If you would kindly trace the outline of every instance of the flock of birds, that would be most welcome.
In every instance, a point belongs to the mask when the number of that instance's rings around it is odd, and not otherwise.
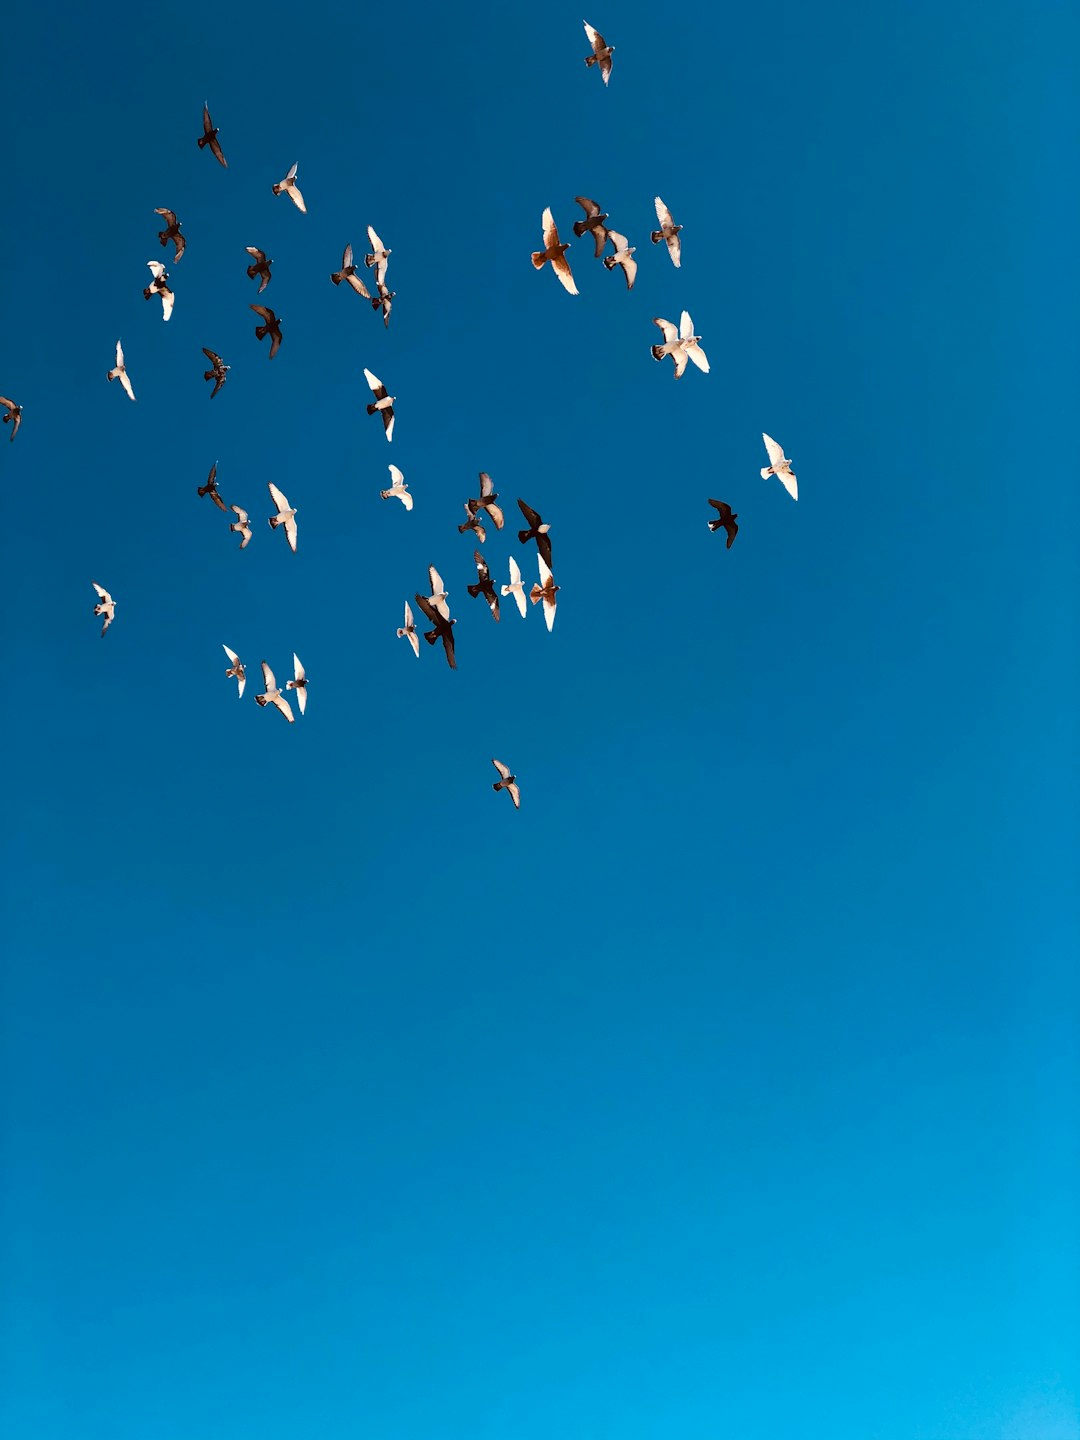
[[[522,619],[527,615],[527,600],[542,604],[548,632],[553,631],[559,587],[553,577],[550,524],[520,497],[516,502],[527,525],[517,533],[521,545],[536,544],[538,579],[527,592],[516,558],[509,556],[509,581],[497,588],[482,552],[473,550],[478,580],[466,587],[471,598],[483,596],[496,623],[500,620],[500,597],[512,596]],[[371,250],[363,256],[364,268],[372,272],[373,295],[355,264],[352,244],[346,245],[340,269],[329,276],[335,287],[343,283],[381,312],[388,328],[395,293],[385,284],[391,252],[371,226],[366,227]],[[638,266],[627,237],[605,224],[609,217],[593,199],[578,196],[584,217],[573,224],[575,237],[592,236],[595,256],[607,270],[622,268],[627,290],[633,290]],[[650,348],[654,359],[672,358],[676,380],[682,377],[689,362],[708,375],[709,363],[687,310],[682,310],[679,326],[662,317],[653,318],[664,339]],[[456,669],[454,626],[442,577],[433,565],[428,566],[430,594],[414,593],[417,606],[432,628],[422,631],[429,646],[441,642],[449,668]],[[488,525],[502,531],[505,521],[490,474],[479,473],[479,494],[464,501],[466,518],[458,533],[472,532],[481,545],[486,543]],[[293,654],[294,674],[282,690],[266,660],[261,662],[264,690],[254,698],[260,707],[273,706],[292,724],[295,718],[286,692],[292,692],[302,716],[306,708],[308,680],[299,658]],[[539,271],[548,263],[568,294],[579,294],[550,208],[544,208],[541,225],[544,248],[532,253],[532,265]],[[674,268],[681,268],[681,226],[658,195],[654,201],[658,228],[649,232],[653,244],[664,243]],[[218,490],[216,462],[197,495],[209,498],[222,511],[236,514],[229,530],[240,535],[241,551],[253,538],[247,511],[236,504],[228,506]],[[274,510],[267,520],[271,529],[283,528],[291,552],[297,552],[297,510],[275,484],[267,483]],[[761,478],[777,477],[794,500],[798,498],[797,479],[780,443],[763,433],[769,464],[760,470]],[[365,378],[374,398],[366,407],[368,415],[380,415],[388,443],[393,440],[395,398],[372,372],[365,368]],[[172,317],[175,299],[164,264],[150,260],[151,283],[143,290],[144,299],[159,298],[165,323]],[[592,53],[585,57],[585,67],[598,67],[605,86],[611,81],[613,48],[590,24],[583,22]],[[274,359],[282,343],[281,320],[268,305],[250,305],[262,322],[255,327],[256,340],[270,339],[269,358]],[[170,208],[157,208],[166,225],[158,233],[160,246],[174,245],[173,264],[180,261],[187,247],[180,220]],[[725,530],[729,550],[738,532],[737,515],[725,501],[708,498],[718,517],[707,521],[710,531]],[[248,279],[258,279],[260,296],[272,280],[272,262],[260,248],[249,246]],[[212,383],[211,400],[223,389],[230,367],[213,349],[202,347],[210,365],[203,378]],[[391,486],[379,492],[382,499],[396,499],[411,513],[414,499],[400,469],[390,464]],[[285,194],[302,214],[308,213],[294,166],[271,188],[275,196]],[[206,104],[198,148],[208,148],[223,168],[229,167]],[[98,598],[92,613],[102,619],[101,636],[114,623],[117,602],[105,588],[91,581]],[[130,401],[136,398],[119,339],[107,380],[119,380]],[[491,788],[507,791],[516,809],[521,806],[517,778],[502,761],[491,758],[500,778]],[[396,632],[420,658],[419,635],[410,602],[404,602],[404,623]],[[10,438],[13,442],[22,422],[23,406],[1,395],[2,423],[11,425]],[[229,663],[225,676],[236,680],[241,699],[246,685],[246,668],[237,654],[224,644]]]

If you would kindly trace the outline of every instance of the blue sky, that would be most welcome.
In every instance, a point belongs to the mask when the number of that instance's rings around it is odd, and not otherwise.
[[[587,48],[576,8],[399,6],[356,17],[319,4],[141,16],[63,5],[6,19],[0,110],[8,140],[0,247],[0,391],[26,405],[18,441],[0,444],[9,689],[0,1028],[0,1430],[22,1440],[284,1440],[829,1436],[831,1440],[1073,1440],[1078,1427],[1076,735],[1076,484],[1059,458],[1075,403],[1075,13],[1064,5],[621,7],[587,16],[617,47],[610,89],[581,64]],[[506,573],[519,494],[550,519],[560,606],[554,632],[468,599],[474,541],[455,530],[481,468],[493,474],[509,524],[483,548],[499,581]],[[528,264],[546,204],[569,240],[577,193],[596,197],[639,250],[634,292],[574,243],[577,300]],[[234,695],[221,642],[285,675],[294,649],[312,677],[307,715],[292,727]],[[431,561],[444,574],[457,624],[458,672],[425,647],[418,663],[393,631]],[[327,279],[370,222],[393,249],[391,326]],[[157,247],[155,205],[176,209],[188,239],[169,325],[140,294]],[[254,338],[245,244],[269,253],[285,341],[272,365]],[[651,318],[689,308],[712,374],[653,364]],[[256,535],[245,553],[197,488],[215,460],[224,497],[249,508]],[[799,473],[800,503],[760,477],[762,429],[783,442]],[[681,272],[647,241],[657,192],[685,226]],[[366,414],[365,365],[399,397],[393,445]],[[269,479],[299,508],[299,554],[266,528]],[[742,528],[732,552],[706,530],[709,494],[733,504]],[[204,98],[220,128],[228,172],[195,146]],[[517,770],[523,809],[491,793],[493,754]],[[391,460],[405,471],[417,508],[378,500]],[[213,403],[201,377],[205,344],[234,366]],[[120,335],[139,402],[104,382]],[[117,596],[117,623],[99,640],[91,579]],[[309,215],[269,191],[295,160]]]

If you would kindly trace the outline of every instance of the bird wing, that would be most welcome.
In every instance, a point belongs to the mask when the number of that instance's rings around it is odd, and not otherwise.
[[[167,322],[172,314],[174,303],[174,295],[172,291],[166,288],[160,293],[163,309],[163,320]]]
[[[133,389],[132,383],[125,369],[121,369],[119,378],[123,387],[129,398],[134,402],[136,398]]]
[[[202,347],[203,353],[215,368],[223,364],[220,356],[207,347]]]
[[[607,229],[607,234],[615,247],[616,254],[624,250],[628,249],[628,242],[627,237],[611,229]]]
[[[490,580],[490,570],[484,558],[479,550],[474,550],[474,560],[480,580],[485,581]]]
[[[266,323],[273,325],[277,323],[275,313],[267,307],[262,305],[252,303],[249,308],[262,317]]]
[[[771,466],[780,466],[786,463],[783,448],[768,435],[763,432],[762,436],[768,455]]]
[[[702,373],[709,373],[709,363],[705,353],[698,343],[686,346],[685,352],[688,357]]]
[[[239,663],[239,656],[227,646],[223,644],[223,648],[233,666]]]
[[[519,567],[512,554],[509,558],[510,585],[506,590],[510,590],[520,585],[521,576]]]
[[[542,220],[542,231],[545,248],[549,248],[560,243],[557,229],[549,206],[543,211]]]
[[[508,780],[512,773],[510,769],[500,761],[492,757],[492,763],[499,773],[503,780]]]
[[[494,489],[492,480],[490,476],[487,472],[479,472],[480,488],[480,498],[486,498],[492,494]]]
[[[672,262],[675,268],[681,268],[681,242],[678,234],[674,234],[666,237],[666,242]]]
[[[354,272],[346,276],[346,280],[349,286],[359,295],[363,298],[369,300],[372,298],[367,288],[359,276]]]
[[[257,247],[247,246],[245,248],[246,252],[255,259],[258,264],[264,264],[266,259],[265,253]]]
[[[146,263],[151,270],[153,278],[157,282],[165,273],[165,266],[160,262],[152,260]]]
[[[406,632],[407,637],[416,657],[419,658],[419,639],[414,629]]]
[[[296,206],[302,213],[306,213],[306,206],[301,192],[298,186],[294,182],[287,187],[287,192]]]
[[[609,53],[599,59],[599,67],[605,86],[609,81],[612,68],[612,59]],[[601,37],[597,37],[601,39],[601,46],[605,45]]]
[[[732,513],[731,508],[727,503],[712,498],[708,498],[707,503],[719,512],[722,519],[730,518]]]
[[[296,681],[300,681],[306,678],[304,669],[295,652],[293,656],[294,662],[294,676]]]
[[[553,630],[553,625],[556,613],[556,602],[546,592],[542,594],[544,615],[549,634]]]
[[[798,490],[797,479],[790,467],[790,463],[786,463],[779,471],[778,477],[786,490],[796,502],[798,498]]]
[[[297,524],[294,516],[289,516],[284,525],[287,541],[292,552],[296,554],[297,546]]]
[[[279,693],[273,697],[272,703],[286,718],[292,724],[295,718],[290,705],[287,699]]]
[[[686,349],[682,347],[678,347],[672,352],[672,356],[674,363],[676,379],[681,377],[685,371],[687,363],[687,353]]]
[[[268,489],[272,499],[278,508],[278,514],[291,509],[287,498],[273,482],[268,482]]]
[[[594,51],[600,50],[606,48],[606,42],[603,36],[590,25],[587,22],[583,22],[586,35]]]
[[[384,251],[386,248],[380,238],[374,230],[372,226],[367,225],[367,232],[372,249],[372,253],[375,254]]]
[[[542,522],[542,517],[522,500],[519,498],[517,502],[520,509],[524,517],[529,523],[532,528],[537,528]]]
[[[114,603],[110,594],[102,587],[95,582],[91,582],[93,587],[104,605],[110,605]]]
[[[672,322],[660,317],[654,317],[653,323],[661,329],[664,335],[665,344],[673,344],[677,342],[679,338],[678,330]]]
[[[241,526],[247,524],[249,517],[248,512],[235,504],[230,507],[237,516]]]
[[[543,556],[538,553],[538,564],[541,583],[545,588],[549,581],[553,579],[552,573],[548,564]]]
[[[661,227],[672,227],[674,223],[670,212],[660,197],[656,195],[654,202],[657,219]]]
[[[401,486],[403,489],[405,485],[403,474],[398,467],[390,463],[388,467],[394,487]]]
[[[246,674],[237,675],[238,691],[238,698],[242,699],[246,683]]]
[[[168,227],[176,226],[176,213],[167,208],[155,208],[155,213],[165,218]]]
[[[378,398],[384,398],[388,393],[383,384],[372,372],[365,368],[364,373],[367,382],[373,394]]]
[[[209,142],[212,153],[224,168],[228,168],[228,164],[216,135]]]
[[[204,133],[209,134],[214,129],[207,105],[204,101],[203,120]]]
[[[623,269],[628,290],[632,289],[634,284],[638,267],[636,260],[632,256],[628,254],[619,262]],[[626,249],[625,244],[622,248]]]
[[[387,442],[391,442],[395,420],[394,409],[391,407],[381,410]]]
[[[694,332],[693,323],[688,311],[684,310],[681,315],[680,330],[680,338],[684,340],[691,340],[694,336]]]
[[[500,507],[490,502],[485,508],[488,516],[495,525],[496,529],[502,529],[505,522],[503,513]]]
[[[416,592],[414,597],[423,614],[434,625],[438,627],[442,618],[429,599]]]
[[[298,162],[292,165],[285,178],[281,183],[285,185],[294,180],[297,172]]]
[[[306,710],[307,690],[306,686],[296,687],[296,698],[301,715],[304,715]]]
[[[582,207],[587,217],[592,218],[601,214],[601,207],[593,200],[586,197],[579,196],[575,198],[575,203]]]
[[[520,809],[520,793],[519,786],[515,783],[510,783],[505,788],[510,795],[516,809]]]
[[[429,564],[429,578],[432,596],[446,593],[444,584],[441,576],[434,566]]]
[[[560,282],[568,293],[572,295],[578,295],[578,291],[572,275],[570,266],[564,254],[551,261],[553,268]]]
[[[264,682],[264,687],[267,692],[277,689],[276,679],[270,667],[267,662],[262,661],[261,664]]]

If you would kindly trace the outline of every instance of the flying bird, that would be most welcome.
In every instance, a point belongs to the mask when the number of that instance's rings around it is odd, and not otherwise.
[[[395,466],[391,464],[388,468],[391,474],[392,484],[390,488],[380,491],[380,497],[384,499],[397,498],[401,501],[407,511],[411,511],[413,507],[413,497],[409,492],[407,484],[401,471]]]
[[[297,702],[301,715],[305,714],[307,695],[307,687],[308,683],[304,668],[294,652],[294,679],[287,682],[286,690],[295,690]]]
[[[542,218],[542,230],[545,250],[532,252],[532,263],[537,270],[542,269],[545,263],[550,261],[557,278],[570,295],[575,295],[579,293],[574,282],[570,267],[565,257],[569,244],[562,244],[549,207],[544,210]]]
[[[147,264],[152,273],[152,280],[150,286],[146,287],[143,292],[145,300],[149,300],[153,294],[159,296],[162,302],[163,312],[163,320],[167,322],[172,314],[174,303],[174,294],[167,284],[168,276],[163,263],[149,260]]]
[[[407,638],[417,658],[419,657],[419,642],[412,610],[407,600],[404,605],[404,626],[396,631],[397,638]]]
[[[492,763],[502,778],[497,782],[493,782],[492,788],[496,793],[500,790],[506,790],[513,802],[516,809],[520,809],[520,793],[516,776],[512,774],[507,766],[492,756]]]
[[[586,35],[592,48],[592,53],[583,60],[587,68],[598,64],[605,86],[609,82],[612,66],[612,55],[614,46],[609,46],[601,35],[587,22],[583,22]]]
[[[210,362],[212,368],[204,372],[204,380],[208,382],[213,379],[215,383],[211,394],[211,398],[215,397],[226,381],[227,373],[231,367],[223,362],[222,358],[217,353],[206,347],[202,347],[203,352]]]
[[[107,378],[110,383],[114,379],[119,379],[124,390],[132,401],[136,399],[130,379],[126,372],[124,356],[120,339],[116,343],[115,357],[116,362],[114,367],[107,372]],[[10,403],[1,401],[0,403]]]
[[[424,632],[425,641],[433,646],[441,638],[448,664],[451,669],[456,669],[453,627],[457,622],[444,616],[439,609],[435,608],[429,600],[417,593],[414,597],[422,612],[432,623],[434,628]]]
[[[181,233],[181,223],[174,212],[167,208],[156,208],[155,212],[166,220],[166,228],[158,232],[160,246],[165,247],[170,239],[174,242],[175,248],[174,261],[179,262],[186,247],[186,239]]]
[[[709,497],[708,504],[718,511],[720,518],[707,521],[710,531],[715,532],[722,527],[727,531],[726,549],[730,549],[738,532],[737,515],[727,503]]]
[[[243,664],[236,653],[226,645],[222,645],[231,663],[230,667],[225,672],[227,678],[236,678],[238,685],[238,698],[242,698],[246,682],[246,672]]]
[[[274,184],[272,188],[275,196],[286,192],[301,213],[307,213],[304,200],[295,179],[298,165],[294,163],[285,178],[280,182]]]
[[[257,340],[263,340],[268,334],[271,338],[269,353],[269,359],[273,359],[279,349],[282,339],[281,322],[273,310],[267,307],[260,305],[251,304],[249,308],[262,317],[265,323],[256,326],[255,332]]]
[[[259,294],[263,292],[272,278],[271,273],[272,260],[268,260],[264,252],[257,247],[248,246],[244,249],[253,259],[254,263],[246,267],[246,272],[249,279],[260,278]]]
[[[230,523],[230,532],[241,534],[240,550],[244,549],[250,541],[252,533],[249,523],[249,516],[247,511],[237,505],[233,505],[230,507],[237,517],[237,523]]]
[[[100,598],[100,602],[94,606],[93,614],[97,617],[104,617],[101,633],[102,638],[114,619],[116,603],[109,593],[95,582],[91,582],[94,589]]]
[[[228,509],[218,490],[217,479],[217,461],[211,467],[206,484],[197,487],[197,492],[200,497],[209,495],[215,505],[223,512],[227,513]]]
[[[478,514],[481,510],[486,511],[488,517],[499,531],[504,527],[504,516],[500,507],[495,503],[498,499],[498,494],[494,491],[492,477],[486,472],[479,472],[480,488],[479,498],[466,500],[465,505],[470,514]],[[458,527],[460,531],[465,527]]]
[[[334,286],[338,286],[345,280],[353,291],[365,299],[371,300],[372,298],[365,284],[357,273],[354,262],[352,246],[350,242],[345,248],[342,260],[342,267],[340,271],[332,273],[330,277]]]
[[[509,559],[510,583],[501,585],[501,596],[513,595],[522,618],[526,618],[527,610],[526,597],[519,567],[512,554]]]
[[[199,137],[197,142],[200,149],[209,146],[212,153],[224,168],[228,168],[227,162],[223,154],[218,138],[219,131],[213,124],[206,103],[204,103],[203,116],[203,135]]]
[[[530,539],[535,539],[539,553],[549,567],[551,563],[551,544],[549,535],[550,525],[542,521],[540,515],[519,498],[517,502],[524,517],[529,523],[530,529],[518,531],[519,542],[524,544]]]
[[[265,693],[255,696],[256,702],[261,708],[269,704],[278,709],[291,724],[295,721],[291,706],[277,685],[275,677],[266,660],[261,662],[264,681]]]
[[[2,418],[2,424],[12,423],[12,428],[9,439],[13,441],[21,423],[23,407],[8,398],[0,396],[0,407],[4,407],[5,413]]]
[[[612,230],[608,230],[608,236],[615,247],[614,255],[603,257],[603,266],[610,271],[618,265],[622,267],[628,291],[633,288],[638,266],[633,257],[636,247],[629,246],[626,237]]]
[[[679,239],[679,233],[683,227],[675,224],[670,212],[660,197],[656,195],[654,202],[658,222],[661,229],[651,232],[650,239],[655,244],[665,240],[673,265],[677,268],[681,268],[681,243]]]
[[[396,397],[390,396],[382,382],[371,372],[365,368],[364,374],[370,389],[376,398],[374,403],[367,404],[366,410],[369,415],[379,412],[382,417],[387,441],[391,442],[394,425],[394,412],[393,407]]]
[[[482,518],[479,512],[470,509],[469,503],[465,501],[464,506],[467,517],[466,522],[457,526],[459,534],[472,530],[481,544],[486,543],[486,530],[482,522]]]
[[[288,500],[284,495],[272,482],[268,482],[268,488],[272,500],[277,507],[277,513],[269,517],[269,524],[272,529],[276,529],[280,525],[284,525],[287,541],[292,551],[296,554],[297,546],[297,527],[295,519],[297,512],[295,508],[290,507]]]
[[[372,307],[377,310],[381,307],[384,321],[384,328],[388,328],[392,305],[392,300],[397,292],[389,290],[384,283],[377,284],[377,295],[371,298]]]
[[[434,566],[429,564],[429,581],[431,589],[429,603],[444,619],[449,620],[449,608],[447,604],[448,595],[441,576]]]
[[[541,583],[534,584],[530,593],[530,600],[535,604],[542,599],[546,624],[550,633],[552,631],[556,612],[556,592],[561,588],[554,582],[552,573],[542,555],[538,555],[538,564]]]
[[[684,309],[681,316],[681,323],[678,331],[673,323],[656,316],[653,321],[664,333],[664,344],[651,346],[651,352],[655,360],[661,360],[667,354],[673,359],[675,379],[680,378],[685,371],[687,360],[692,360],[696,367],[704,373],[709,373],[709,366],[707,358],[699,343],[701,337],[694,335],[692,319]]]
[[[490,575],[490,570],[483,556],[479,550],[474,550],[474,560],[478,574],[478,583],[466,586],[470,597],[475,598],[482,594],[486,600],[496,622],[500,621],[500,606],[499,599]]]
[[[762,478],[767,478],[774,474],[794,500],[798,499],[797,479],[792,469],[792,462],[786,458],[782,447],[763,431],[763,438],[770,462],[770,466],[761,468],[760,473]]]
[[[385,246],[371,225],[366,228],[371,248],[371,253],[364,256],[365,266],[376,269],[375,279],[379,287],[384,286],[389,257],[392,251]]]
[[[595,257],[600,258],[610,233],[603,223],[609,217],[594,200],[579,196],[575,198],[577,204],[583,208],[586,219],[574,222],[572,229],[575,235],[580,238],[588,232],[592,232],[595,244]]]

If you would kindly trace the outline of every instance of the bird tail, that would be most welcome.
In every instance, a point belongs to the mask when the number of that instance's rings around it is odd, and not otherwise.
[[[282,189],[281,185],[275,182],[272,187],[274,196],[280,195]]]
[[[368,254],[364,256],[365,267],[373,268],[377,262],[374,254]]]
[[[722,521],[718,520],[711,520],[707,522],[711,532],[715,532],[721,527]]]
[[[269,325],[256,325],[256,338],[261,341],[264,338],[269,334]]]
[[[471,584],[466,586],[467,592],[472,598],[476,598],[481,592],[481,588],[479,584]]]
[[[651,352],[654,359],[658,361],[664,359],[664,347],[661,345],[651,345]]]
[[[168,235],[168,231],[158,232],[159,244],[163,247],[167,246]]]
[[[151,299],[151,290],[148,286],[143,292],[145,301]]]
[[[332,274],[330,278],[336,287],[340,284],[344,278],[344,272],[338,272]]]
[[[275,516],[273,517],[269,517],[269,524],[272,529],[276,529],[280,523],[279,519]]]
[[[660,242],[663,238],[663,231],[654,231],[650,232],[650,240],[655,244]]]
[[[535,604],[543,598],[543,592],[539,584],[534,584],[530,593],[530,599],[533,604]]]
[[[545,252],[532,252],[531,258],[533,266],[538,270],[542,268],[546,260]]]
[[[467,523],[463,524],[459,524],[457,528],[459,533],[465,533],[465,531],[472,528],[471,523]]]
[[[268,702],[266,696],[260,694],[255,697],[257,704],[261,707],[265,707]]]
[[[430,631],[425,631],[424,634],[425,641],[430,645],[434,645],[438,638],[438,630],[432,630]]]
[[[497,792],[503,788],[504,782],[500,780],[499,782],[493,782],[492,787],[493,791]]]
[[[596,55],[590,55],[584,58],[584,63],[587,68],[597,64]]]
[[[761,479],[769,478],[774,472],[772,467],[762,467],[760,471]]]
[[[368,415],[375,414],[378,408],[376,404],[372,403],[368,403],[366,407],[366,411]]]
[[[609,270],[609,271],[614,268],[617,262],[614,257],[604,257],[602,262],[605,268]]]
[[[215,372],[211,370],[204,372],[204,381],[208,381],[212,379]]]
[[[528,530],[519,530],[518,533],[519,542],[523,544],[527,543],[530,538],[532,538],[532,532]]]
[[[587,223],[582,221],[575,221],[572,227],[574,235],[580,238],[586,231],[587,227]]]

